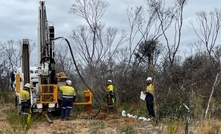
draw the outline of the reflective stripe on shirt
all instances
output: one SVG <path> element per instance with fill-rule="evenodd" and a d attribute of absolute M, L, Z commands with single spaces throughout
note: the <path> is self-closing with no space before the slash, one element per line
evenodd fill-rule
<path fill-rule="evenodd" d="M 64 95 L 61 97 L 66 98 L 73 98 L 73 96 L 66 96 Z"/>

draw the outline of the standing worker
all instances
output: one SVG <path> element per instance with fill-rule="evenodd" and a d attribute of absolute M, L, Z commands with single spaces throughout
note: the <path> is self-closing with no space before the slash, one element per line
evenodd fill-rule
<path fill-rule="evenodd" d="M 27 83 L 24 85 L 24 89 L 20 91 L 21 105 L 21 110 L 22 114 L 28 114 L 29 112 L 31 103 L 30 102 L 30 85 L 31 84 Z"/>
<path fill-rule="evenodd" d="M 62 101 L 61 108 L 62 106 L 61 115 L 61 120 L 65 120 L 63 119 L 69 120 L 70 115 L 72 108 L 74 101 L 75 103 L 76 94 L 75 89 L 71 86 L 72 84 L 71 80 L 66 80 L 66 84 L 65 86 L 61 86 L 60 89 L 62 93 Z"/>
<path fill-rule="evenodd" d="M 109 112 L 113 112 L 114 108 L 114 101 L 115 103 L 114 98 L 114 87 L 112 81 L 113 80 L 108 80 L 107 83 L 106 89 L 106 93 L 107 97 L 106 95 L 107 100 L 107 104 L 108 106 Z"/>
<path fill-rule="evenodd" d="M 11 80 L 11 91 L 14 91 L 14 87 L 15 77 L 14 71 L 13 70 L 10 74 Z"/>
<path fill-rule="evenodd" d="M 149 113 L 149 115 L 151 119 L 155 119 L 154 103 L 154 87 L 152 83 L 152 77 L 148 77 L 146 80 L 147 85 L 146 89 L 147 90 L 143 92 L 146 94 L 146 99 L 145 97 L 146 102 L 146 106 Z"/>

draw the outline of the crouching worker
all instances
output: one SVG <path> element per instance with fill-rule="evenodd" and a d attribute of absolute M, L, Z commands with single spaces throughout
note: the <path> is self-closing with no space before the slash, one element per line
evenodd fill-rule
<path fill-rule="evenodd" d="M 73 105 L 73 104 L 75 101 L 76 94 L 75 89 L 71 86 L 72 84 L 71 80 L 67 80 L 66 83 L 66 85 L 65 86 L 61 86 L 60 89 L 62 93 L 62 101 L 61 108 L 62 106 L 61 115 L 61 120 L 66 120 L 64 119 L 68 120 L 70 119 L 70 115 Z"/>
<path fill-rule="evenodd" d="M 30 85 L 31 84 L 27 83 L 24 85 L 24 89 L 20 91 L 21 105 L 21 113 L 24 114 L 28 114 L 30 111 L 30 104 L 31 106 L 30 99 Z"/>

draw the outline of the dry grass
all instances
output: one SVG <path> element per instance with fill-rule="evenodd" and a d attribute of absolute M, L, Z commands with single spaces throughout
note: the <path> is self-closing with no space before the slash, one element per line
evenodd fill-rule
<path fill-rule="evenodd" d="M 210 119 L 206 120 L 203 120 L 195 122 L 196 123 L 192 126 L 194 127 L 191 127 L 191 132 L 195 134 L 195 133 L 198 134 L 221 134 L 221 121 L 216 119 Z"/>
<path fill-rule="evenodd" d="M 207 120 L 203 120 L 193 121 L 189 124 L 188 131 L 189 134 L 221 134 L 221 121 L 216 119 L 209 119 Z M 164 132 L 164 133 L 169 134 L 185 134 L 185 122 L 179 121 L 175 121 L 169 124 L 163 124 L 167 127 L 166 128 Z"/>
<path fill-rule="evenodd" d="M 80 119 L 74 118 L 76 119 L 66 121 L 62 121 L 58 119 L 53 119 L 53 123 L 49 124 L 46 120 L 35 120 L 28 128 L 26 124 L 21 123 L 21 120 L 16 113 L 12 114 L 9 114 L 9 111 L 11 111 L 11 107 L 6 109 L 0 112 L 0 134 L 3 133 L 8 133 L 15 134 L 19 133 L 30 134 L 36 134 L 40 133 L 45 134 L 74 134 L 72 133 L 81 134 L 140 134 L 157 133 L 157 131 L 153 129 L 153 125 L 149 122 L 144 122 L 136 119 L 130 118 L 124 118 L 120 117 L 120 113 L 118 113 L 110 115 L 106 113 L 102 112 L 97 118 L 92 120 L 88 119 Z M 38 117 L 41 118 L 41 116 Z"/>
<path fill-rule="evenodd" d="M 120 112 L 111 115 L 107 114 L 105 110 L 102 110 L 100 114 L 96 117 L 98 118 L 92 120 L 88 119 L 84 119 L 74 118 L 71 120 L 65 121 L 61 121 L 58 119 L 52 119 L 54 123 L 50 124 L 44 119 L 33 120 L 32 124 L 28 127 L 22 124 L 20 119 L 17 115 L 12 113 L 12 105 L 5 105 L 4 108 L 0 109 L 0 134 L 3 133 L 18 134 L 22 133 L 27 134 L 39 134 L 37 133 L 46 134 L 75 134 L 73 133 L 80 134 L 185 134 L 185 122 L 181 121 L 175 121 L 171 123 L 163 123 L 161 122 L 157 124 L 155 122 L 151 122 L 141 121 L 137 119 L 129 118 L 122 118 Z M 191 121 L 189 127 L 189 134 L 221 134 L 221 120 L 211 119 L 209 120 Z M 39 118 L 43 118 L 40 115 Z"/>

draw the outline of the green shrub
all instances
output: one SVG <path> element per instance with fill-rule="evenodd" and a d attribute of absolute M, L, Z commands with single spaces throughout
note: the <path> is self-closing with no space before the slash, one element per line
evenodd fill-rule
<path fill-rule="evenodd" d="M 180 96 L 175 94 L 170 94 L 172 95 L 168 97 L 163 100 L 160 101 L 158 105 L 157 112 L 158 110 L 159 117 L 160 119 L 165 118 L 170 119 L 168 120 L 173 120 L 178 118 L 182 118 L 183 116 L 184 114 L 185 116 L 185 111 L 183 107 L 182 101 Z"/>

